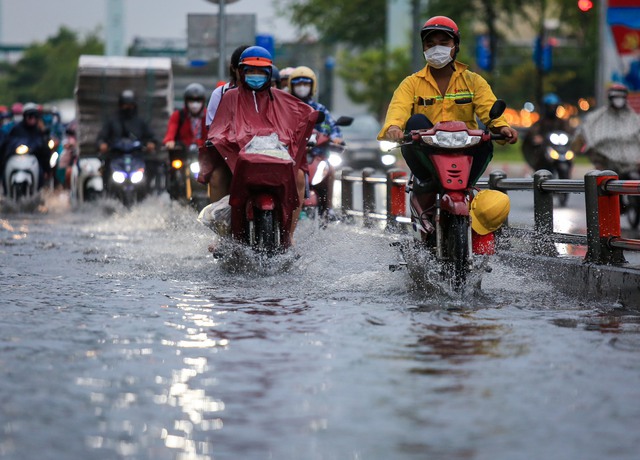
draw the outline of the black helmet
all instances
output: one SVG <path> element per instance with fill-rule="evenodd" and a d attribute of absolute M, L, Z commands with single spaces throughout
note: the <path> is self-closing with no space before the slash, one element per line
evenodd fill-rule
<path fill-rule="evenodd" d="M 190 83 L 186 88 L 184 92 L 184 97 L 185 101 L 188 100 L 197 100 L 204 101 L 206 96 L 206 92 L 204 86 L 199 83 Z"/>
<path fill-rule="evenodd" d="M 129 89 L 125 89 L 127 90 L 123 90 L 119 97 L 119 105 L 127 104 L 131 104 L 136 105 L 136 100 L 134 91 Z"/>

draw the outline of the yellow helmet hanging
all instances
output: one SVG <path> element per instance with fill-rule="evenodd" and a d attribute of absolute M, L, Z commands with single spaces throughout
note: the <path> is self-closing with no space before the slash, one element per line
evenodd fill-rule
<path fill-rule="evenodd" d="M 505 193 L 495 190 L 481 190 L 471 202 L 470 214 L 472 219 L 472 227 L 475 232 L 481 235 L 485 235 L 498 229 L 507 219 L 510 209 L 510 202 L 509 198 Z"/>

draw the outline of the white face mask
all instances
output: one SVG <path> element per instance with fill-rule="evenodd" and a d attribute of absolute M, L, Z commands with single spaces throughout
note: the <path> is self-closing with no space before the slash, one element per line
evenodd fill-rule
<path fill-rule="evenodd" d="M 299 97 L 300 98 L 304 98 L 308 97 L 311 91 L 311 85 L 296 85 L 293 89 L 295 95 Z"/>
<path fill-rule="evenodd" d="M 611 99 L 611 104 L 614 108 L 619 109 L 623 108 L 626 104 L 626 98 L 622 97 L 614 97 L 612 98 Z"/>
<path fill-rule="evenodd" d="M 430 48 L 424 52 L 424 56 L 427 62 L 430 66 L 435 68 L 440 69 L 444 67 L 452 61 L 451 52 L 452 48 L 445 46 L 437 45 Z"/>
<path fill-rule="evenodd" d="M 195 114 L 199 113 L 203 106 L 203 103 L 198 101 L 192 101 L 188 103 L 188 107 L 189 111 L 193 114 Z"/>

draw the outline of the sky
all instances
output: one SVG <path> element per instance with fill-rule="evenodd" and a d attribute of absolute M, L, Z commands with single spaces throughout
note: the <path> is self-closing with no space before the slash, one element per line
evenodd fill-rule
<path fill-rule="evenodd" d="M 0 0 L 0 41 L 4 44 L 27 44 L 46 41 L 49 37 L 54 36 L 62 25 L 82 34 L 92 32 L 101 27 L 100 37 L 104 38 L 104 26 L 107 0 Z M 187 14 L 192 13 L 218 14 L 218 5 L 205 0 L 124 0 L 125 34 L 125 44 L 130 44 L 134 37 L 153 38 L 187 38 Z M 285 19 L 277 16 L 272 0 L 237 0 L 233 3 L 227 0 L 226 13 L 257 13 L 257 34 L 268 33 L 274 35 L 276 41 L 289 41 L 296 37 L 295 28 Z"/>

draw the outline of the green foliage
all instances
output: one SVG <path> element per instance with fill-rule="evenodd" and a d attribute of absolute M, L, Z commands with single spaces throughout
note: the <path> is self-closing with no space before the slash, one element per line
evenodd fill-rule
<path fill-rule="evenodd" d="M 303 30 L 311 26 L 320 34 L 320 41 L 326 44 L 332 44 L 341 43 L 363 48 L 375 46 L 383 46 L 385 41 L 386 15 L 386 0 L 276 0 L 276 4 L 280 12 L 290 18 L 293 23 Z"/>
<path fill-rule="evenodd" d="M 347 94 L 354 102 L 366 104 L 371 112 L 383 118 L 387 106 L 395 89 L 404 78 L 408 75 L 410 67 L 410 55 L 407 49 L 397 49 L 390 53 L 386 53 L 383 49 L 366 49 L 360 53 L 344 51 L 339 55 L 338 64 L 338 74 L 345 80 Z"/>
<path fill-rule="evenodd" d="M 79 40 L 76 33 L 65 27 L 61 27 L 56 36 L 50 38 L 43 44 L 33 44 L 26 49 L 21 59 L 14 66 L 3 66 L 0 81 L 0 90 L 5 104 L 9 104 L 15 101 L 29 101 L 44 102 L 52 100 L 73 97 L 78 58 L 82 54 L 103 54 L 103 45 L 96 35 L 92 34 L 83 40 Z"/>

